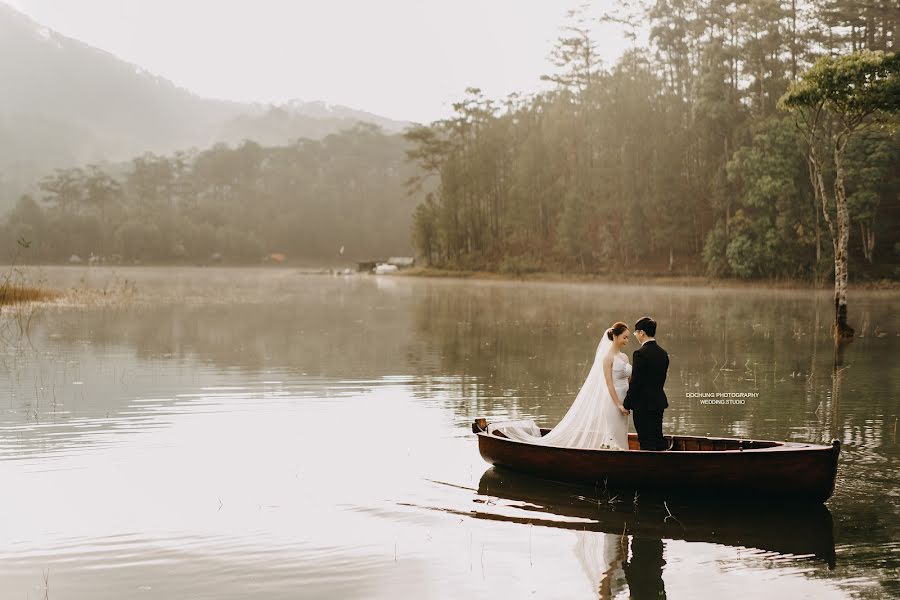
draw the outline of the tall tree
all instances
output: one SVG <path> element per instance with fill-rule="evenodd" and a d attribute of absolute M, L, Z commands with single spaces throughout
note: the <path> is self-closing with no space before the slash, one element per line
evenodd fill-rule
<path fill-rule="evenodd" d="M 896 118 L 900 108 L 900 55 L 863 50 L 839 57 L 826 57 L 821 59 L 795 83 L 781 99 L 781 105 L 796 115 L 798 124 L 805 137 L 811 182 L 818 198 L 833 242 L 835 275 L 834 301 L 835 305 L 835 335 L 837 339 L 852 337 L 854 332 L 847 322 L 847 292 L 849 277 L 849 239 L 851 226 L 845 180 L 846 176 L 844 157 L 850 139 L 857 131 L 874 121 L 889 123 Z M 833 163 L 834 173 L 831 191 L 826 184 L 827 163 L 829 155 Z"/>

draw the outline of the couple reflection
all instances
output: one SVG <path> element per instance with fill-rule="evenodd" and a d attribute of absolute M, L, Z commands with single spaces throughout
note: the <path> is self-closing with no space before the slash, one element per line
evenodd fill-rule
<path fill-rule="evenodd" d="M 596 587 L 600 599 L 604 600 L 624 596 L 637 600 L 649 598 L 657 599 L 666 597 L 662 574 L 665 563 L 664 556 L 664 543 L 660 538 L 636 536 L 623 536 L 595 531 L 578 531 L 575 552 L 581 566 L 592 585 Z"/>
<path fill-rule="evenodd" d="M 473 517 L 572 530 L 576 538 L 574 552 L 593 589 L 603 598 L 666 598 L 663 577 L 667 539 L 760 550 L 796 560 L 823 562 L 832 570 L 836 561 L 832 517 L 826 505 L 787 505 L 754 502 L 691 500 L 664 502 L 650 493 L 641 496 L 640 508 L 628 502 L 615 503 L 598 501 L 602 493 L 595 487 L 547 481 L 491 466 L 483 474 L 479 482 L 476 509 L 470 513 Z M 494 504 L 484 503 L 485 496 L 498 499 Z M 502 512 L 491 506 L 504 506 Z"/>

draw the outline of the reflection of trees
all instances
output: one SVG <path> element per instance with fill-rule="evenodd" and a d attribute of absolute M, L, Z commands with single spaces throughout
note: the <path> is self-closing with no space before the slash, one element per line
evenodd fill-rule
<path fill-rule="evenodd" d="M 461 377 L 466 382 L 459 390 L 464 414 L 527 415 L 551 424 L 561 417 L 580 386 L 602 331 L 614 319 L 633 320 L 646 312 L 660 321 L 660 342 L 673 359 L 667 386 L 671 406 L 666 416 L 666 428 L 687 433 L 827 441 L 838 433 L 832 431 L 833 388 L 830 327 L 815 316 L 828 308 L 828 297 L 807 292 L 604 287 L 596 286 L 487 283 L 452 285 L 445 283 L 427 288 L 416 304 L 416 332 L 434 348 L 443 374 Z M 899 350 L 897 336 L 868 337 L 846 350 L 853 368 L 840 373 L 873 392 L 864 401 L 845 406 L 844 421 L 838 428 L 855 427 L 877 415 L 890 414 L 891 389 L 898 369 L 877 358 Z M 734 406 L 710 406 L 685 397 L 686 392 L 759 392 L 759 397 Z M 888 302 L 874 302 L 866 311 L 888 331 L 893 317 Z M 870 441 L 871 428 L 861 434 Z"/>
<path fill-rule="evenodd" d="M 832 370 L 831 374 L 832 384 L 830 402 L 831 406 L 829 412 L 830 416 L 829 423 L 829 430 L 831 438 L 839 438 L 840 403 L 845 369 L 844 362 L 845 358 L 844 356 L 845 344 L 837 338 L 834 343 L 834 348 Z"/>
<path fill-rule="evenodd" d="M 546 415 L 552 420 L 558 419 L 587 374 L 606 321 L 600 322 L 583 301 L 569 303 L 565 311 L 560 309 L 567 297 L 556 290 L 538 287 L 524 292 L 513 285 L 474 284 L 467 287 L 436 285 L 427 289 L 416 305 L 415 323 L 418 334 L 435 348 L 442 374 L 463 376 L 461 394 L 465 397 L 467 414 L 480 410 L 487 414 L 499 414 L 504 411 L 521 411 Z"/>
<path fill-rule="evenodd" d="M 893 387 L 900 378 L 900 364 L 882 359 L 900 350 L 889 301 L 860 301 L 868 335 L 841 352 L 842 370 L 836 372 L 828 325 L 815 317 L 827 308 L 828 296 L 805 293 L 586 285 L 354 278 L 263 276 L 236 270 L 247 282 L 234 281 L 235 297 L 219 297 L 231 271 L 204 272 L 198 269 L 172 285 L 188 302 L 166 301 L 43 311 L 35 321 L 33 337 L 38 348 L 63 348 L 69 357 L 129 351 L 140 361 L 179 360 L 248 372 L 284 370 L 297 375 L 364 378 L 398 375 L 416 377 L 414 393 L 451 407 L 463 421 L 473 416 L 531 416 L 554 424 L 568 407 L 588 370 L 598 341 L 609 322 L 653 314 L 660 322 L 660 341 L 673 358 L 667 388 L 671 404 L 665 427 L 679 432 L 825 441 L 832 437 L 871 447 L 880 445 L 892 410 Z M 685 392 L 752 391 L 761 395 L 738 406 L 709 406 L 685 397 Z M 137 287 L 146 295 L 166 282 L 165 271 L 151 269 Z M 837 414 L 841 386 L 854 389 L 853 398 L 844 398 Z"/>
<path fill-rule="evenodd" d="M 214 366 L 254 372 L 264 369 L 283 369 L 312 376 L 380 377 L 384 375 L 407 374 L 406 355 L 411 349 L 409 320 L 404 309 L 379 304 L 373 290 L 335 286 L 330 279 L 321 279 L 325 284 L 319 291 L 298 292 L 293 301 L 235 303 L 139 305 L 55 312 L 44 316 L 40 328 L 65 347 L 84 345 L 86 350 L 109 354 L 115 348 L 129 348 L 142 360 L 174 359 L 197 360 Z M 410 360 L 419 364 L 427 363 L 427 356 L 411 356 Z"/>
<path fill-rule="evenodd" d="M 530 415 L 552 424 L 563 415 L 586 374 L 600 335 L 610 322 L 653 314 L 660 322 L 660 341 L 672 356 L 666 429 L 682 432 L 728 434 L 739 430 L 756 438 L 825 441 L 834 435 L 844 442 L 837 493 L 830 502 L 841 546 L 874 549 L 875 562 L 854 566 L 864 578 L 897 566 L 876 548 L 891 546 L 900 517 L 896 506 L 876 504 L 896 482 L 898 455 L 892 440 L 900 373 L 898 319 L 889 296 L 860 296 L 861 337 L 835 354 L 829 325 L 816 317 L 827 313 L 829 298 L 802 292 L 617 287 L 397 279 L 282 276 L 246 280 L 249 270 L 188 271 L 192 286 L 163 270 L 140 271 L 140 301 L 122 305 L 41 310 L 32 324 L 32 349 L 7 353 L 4 385 L 9 391 L 8 409 L 34 408 L 42 420 L 51 420 L 55 397 L 60 412 L 73 409 L 101 416 L 124 414 L 135 397 L 166 393 L 179 384 L 198 386 L 234 377 L 252 379 L 328 378 L 315 392 L 329 394 L 340 378 L 363 382 L 393 375 L 409 377 L 411 394 L 455 412 L 462 427 L 472 416 Z M 777 521 L 730 513 L 716 521 L 672 507 L 686 526 L 700 525 L 696 539 L 748 545 L 751 533 L 771 537 L 781 529 L 793 539 L 809 541 L 820 526 L 799 532 L 797 516 Z M 696 391 L 759 391 L 760 397 L 740 407 L 707 407 L 683 394 Z M 587 506 L 598 530 L 621 535 L 626 517 L 629 534 L 638 535 L 633 516 L 616 514 L 614 524 L 600 517 L 594 501 Z M 92 378 L 110 385 L 82 395 L 82 386 L 53 389 L 53 382 Z M 168 281 L 186 301 L 150 301 L 154 289 Z M 570 496 L 552 506 L 557 515 L 576 506 Z M 35 443 L 64 443 L 56 433 Z M 553 500 L 541 497 L 527 500 L 545 507 Z M 22 421 L 23 414 L 8 412 L 5 419 Z M 630 565 L 642 565 L 632 547 Z M 672 532 L 662 531 L 658 539 L 672 539 Z"/>
<path fill-rule="evenodd" d="M 9 401 L 0 423 L 57 423 L 53 435 L 43 435 L 44 429 L 36 429 L 34 435 L 16 437 L 15 453 L 46 450 L 88 439 L 82 434 L 122 430 L 121 423 L 160 416 L 148 403 L 134 404 L 135 400 L 155 398 L 166 407 L 175 401 L 175 394 L 226 381 L 251 384 L 261 379 L 284 380 L 289 386 L 306 377 L 350 378 L 356 382 L 410 373 L 410 365 L 427 370 L 431 357 L 411 340 L 407 293 L 381 290 L 369 279 L 353 282 L 340 279 L 292 277 L 286 293 L 283 281 L 269 282 L 254 293 L 232 299 L 217 294 L 229 294 L 232 288 L 209 289 L 215 275 L 199 272 L 206 281 L 206 303 L 197 302 L 197 289 L 184 289 L 185 303 L 145 296 L 140 301 L 95 306 L 48 308 L 35 316 L 30 340 L 22 339 L 17 347 L 4 348 L 0 372 Z M 340 394 L 339 386 L 321 384 L 315 393 Z M 152 281 L 140 281 L 141 289 L 152 285 Z"/>

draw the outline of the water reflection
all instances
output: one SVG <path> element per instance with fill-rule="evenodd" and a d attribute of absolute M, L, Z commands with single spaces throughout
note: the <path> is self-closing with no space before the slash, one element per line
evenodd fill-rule
<path fill-rule="evenodd" d="M 597 587 L 599 598 L 604 600 L 612 598 L 626 590 L 635 590 L 634 581 L 639 578 L 634 572 L 629 579 L 627 570 L 622 568 L 626 564 L 627 544 L 626 538 L 604 533 L 585 531 L 577 531 L 576 538 L 575 553 L 582 568 L 590 583 Z M 661 568 L 658 573 L 650 574 L 661 579 Z M 640 577 L 646 577 L 648 574 L 642 573 Z M 631 598 L 637 597 L 633 592 Z"/>
<path fill-rule="evenodd" d="M 661 592 L 673 597 L 698 594 L 716 598 L 740 592 L 815 598 L 887 592 L 898 565 L 900 455 L 896 438 L 900 364 L 887 358 L 900 352 L 900 313 L 892 296 L 855 295 L 862 336 L 845 348 L 839 381 L 829 334 L 827 293 L 650 288 L 305 276 L 286 270 L 60 269 L 46 274 L 51 283 L 109 288 L 111 280 L 137 282 L 127 301 L 43 308 L 31 321 L 30 335 L 0 346 L 0 479 L 14 492 L 0 497 L 0 587 L 16 597 L 41 597 L 41 569 L 51 567 L 52 597 L 283 597 L 336 595 L 442 597 L 451 589 L 471 597 L 590 597 Z M 469 429 L 473 417 L 526 417 L 552 423 L 564 413 L 587 372 L 599 333 L 613 320 L 632 321 L 647 311 L 657 316 L 672 361 L 666 431 L 812 441 L 840 438 L 844 443 L 835 496 L 825 505 L 798 513 L 772 506 L 662 504 L 662 498 L 611 498 L 600 490 L 548 485 L 485 468 Z M 704 406 L 684 394 L 695 391 L 756 391 L 761 395 L 741 406 Z M 757 587 L 735 573 L 765 573 Z"/>
<path fill-rule="evenodd" d="M 631 557 L 624 563 L 623 568 L 630 592 L 630 598 L 637 599 L 666 598 L 665 587 L 662 576 L 663 568 L 666 563 L 663 557 L 664 551 L 664 544 L 662 540 L 655 538 L 647 538 L 635 535 L 631 540 Z"/>
<path fill-rule="evenodd" d="M 695 503 L 680 503 L 657 496 L 645 495 L 634 498 L 611 497 L 595 487 L 548 481 L 492 466 L 483 473 L 478 486 L 477 508 L 471 513 L 477 518 L 537 524 L 542 526 L 634 536 L 643 539 L 678 539 L 752 548 L 800 559 L 814 559 L 834 569 L 836 560 L 832 516 L 826 505 L 804 506 L 730 502 Z M 488 504 L 483 498 L 495 499 Z"/>

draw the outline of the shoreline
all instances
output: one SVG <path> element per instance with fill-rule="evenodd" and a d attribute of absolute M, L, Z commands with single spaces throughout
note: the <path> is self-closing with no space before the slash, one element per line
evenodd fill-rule
<path fill-rule="evenodd" d="M 511 281 L 557 283 L 594 283 L 633 284 L 660 286 L 672 286 L 722 288 L 729 289 L 770 289 L 826 291 L 833 290 L 833 281 L 829 279 L 822 282 L 792 279 L 772 280 L 759 279 L 747 280 L 713 278 L 697 275 L 664 275 L 652 273 L 636 273 L 630 276 L 624 273 L 602 274 L 587 274 L 548 272 L 536 272 L 524 274 L 508 274 L 486 271 L 455 270 L 426 267 L 414 267 L 393 273 L 394 276 L 443 279 Z M 884 279 L 865 281 L 850 281 L 850 288 L 869 291 L 900 291 L 900 281 Z"/>
<path fill-rule="evenodd" d="M 693 274 L 666 274 L 647 272 L 588 273 L 584 274 L 543 271 L 521 274 L 503 273 L 488 271 L 442 269 L 430 267 L 412 267 L 379 277 L 398 277 L 484 281 L 496 281 L 571 284 L 575 283 L 629 285 L 672 286 L 718 289 L 751 289 L 833 291 L 833 281 L 829 279 L 820 282 L 798 279 L 760 279 L 746 280 L 715 278 Z M 138 265 L 118 264 L 64 264 L 44 263 L 18 265 L 19 269 L 27 270 L 34 269 L 143 269 L 247 269 L 295 271 L 299 274 L 312 275 L 373 275 L 360 272 L 351 267 L 284 264 L 245 264 L 225 263 L 203 265 L 197 264 L 142 264 Z M 850 289 L 864 291 L 900 292 L 900 280 L 882 279 L 878 280 L 850 281 Z"/>

